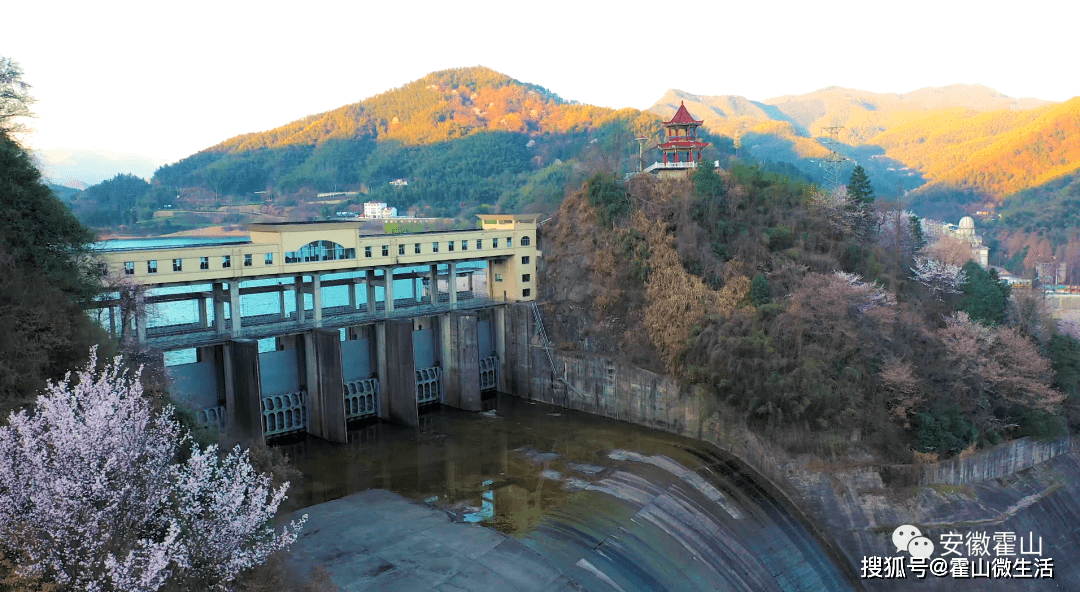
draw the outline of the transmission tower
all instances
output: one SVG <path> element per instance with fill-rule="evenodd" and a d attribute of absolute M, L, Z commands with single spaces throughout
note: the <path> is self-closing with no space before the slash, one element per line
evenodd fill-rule
<path fill-rule="evenodd" d="M 830 126 L 822 129 L 829 135 L 827 147 L 830 153 L 821 161 L 820 165 L 823 170 L 824 176 L 824 189 L 830 193 L 835 192 L 841 186 L 840 177 L 840 171 L 841 163 L 848 159 L 839 154 L 835 149 L 839 144 L 839 133 L 843 126 Z"/>

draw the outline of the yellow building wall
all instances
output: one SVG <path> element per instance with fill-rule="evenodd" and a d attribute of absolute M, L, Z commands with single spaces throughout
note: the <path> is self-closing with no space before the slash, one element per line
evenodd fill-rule
<path fill-rule="evenodd" d="M 536 217 L 496 216 L 497 222 L 482 221 L 482 229 L 475 230 L 360 236 L 357 223 L 252 225 L 250 243 L 101 252 L 98 257 L 107 267 L 106 283 L 133 282 L 153 286 L 194 284 L 234 280 L 295 276 L 316 273 L 345 272 L 384 267 L 406 267 L 443 263 L 487 260 L 493 274 L 499 274 L 501 281 L 489 282 L 492 298 L 501 299 L 505 291 L 507 300 L 531 300 L 536 298 L 536 260 L 541 254 L 536 247 Z M 285 253 L 299 250 L 308 243 L 327 240 L 355 250 L 355 259 L 292 263 L 285 264 Z M 148 261 L 157 261 L 157 273 L 148 273 Z M 125 262 L 134 264 L 134 274 L 124 274 Z M 181 259 L 182 271 L 173 271 L 173 259 Z M 203 256 L 207 258 L 209 269 L 200 269 Z M 272 254 L 273 262 L 269 265 L 264 261 L 267 253 Z M 224 267 L 223 256 L 230 256 L 230 267 Z M 245 255 L 251 255 L 251 265 L 245 265 Z M 529 264 L 521 263 L 523 257 L 528 257 Z"/>

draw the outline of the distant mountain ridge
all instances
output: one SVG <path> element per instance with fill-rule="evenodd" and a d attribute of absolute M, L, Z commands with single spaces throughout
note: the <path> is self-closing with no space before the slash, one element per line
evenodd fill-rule
<path fill-rule="evenodd" d="M 34 156 L 41 162 L 43 175 L 55 184 L 82 188 L 86 185 L 97 184 L 118 174 L 131 174 L 150 180 L 157 168 L 170 162 L 168 159 L 139 154 L 96 149 L 62 147 L 33 151 Z"/>
<path fill-rule="evenodd" d="M 1068 132 L 1080 98 L 1060 103 L 1031 98 L 1013 98 L 980 84 L 956 84 L 943 87 L 927 87 L 904 93 L 876 93 L 834 86 L 800 95 L 787 95 L 756 102 L 740 96 L 706 96 L 673 89 L 668 91 L 649 109 L 657 114 L 670 113 L 681 101 L 714 132 L 740 138 L 749 155 L 758 158 L 793 162 L 807 173 L 814 174 L 818 160 L 827 153 L 827 127 L 839 126 L 837 151 L 849 159 L 849 168 L 856 162 L 869 170 L 879 190 L 916 190 L 917 203 L 945 203 L 950 216 L 960 213 L 968 203 L 1001 202 L 1020 191 L 1073 174 L 1080 168 L 1080 138 Z"/>

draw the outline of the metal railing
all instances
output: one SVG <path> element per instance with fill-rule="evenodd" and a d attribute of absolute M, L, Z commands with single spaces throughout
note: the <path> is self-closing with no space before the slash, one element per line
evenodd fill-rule
<path fill-rule="evenodd" d="M 690 161 L 692 162 L 656 162 L 644 169 L 644 172 L 650 172 L 659 169 L 687 169 L 696 168 L 696 162 Z"/>
<path fill-rule="evenodd" d="M 152 348 L 167 350 L 208 345 L 236 338 L 259 339 L 316 328 L 310 309 L 299 321 L 293 312 L 286 319 L 277 313 L 242 318 L 241 328 L 233 336 L 230 321 L 226 318 L 224 331 L 218 332 L 212 327 L 203 328 L 197 323 L 151 327 L 147 331 L 146 344 Z M 484 296 L 478 296 L 465 292 L 459 292 L 459 300 L 453 308 L 448 302 L 440 302 L 435 305 L 408 299 L 395 302 L 395 310 L 387 314 L 381 301 L 377 305 L 375 311 L 368 311 L 364 306 L 354 309 L 348 306 L 324 308 L 321 327 L 331 329 L 388 319 L 401 318 L 458 310 L 476 309 L 503 303 Z"/>
<path fill-rule="evenodd" d="M 565 385 L 568 391 L 578 395 L 584 397 L 584 393 L 574 386 L 563 376 L 559 376 L 551 351 L 551 347 L 536 301 L 532 301 L 531 303 L 538 334 L 541 342 L 541 346 L 547 355 L 554 378 Z"/>

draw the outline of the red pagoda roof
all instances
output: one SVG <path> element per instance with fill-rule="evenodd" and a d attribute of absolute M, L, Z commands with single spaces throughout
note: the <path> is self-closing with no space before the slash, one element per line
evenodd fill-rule
<path fill-rule="evenodd" d="M 671 120 L 662 123 L 664 126 L 677 125 L 701 125 L 704 120 L 695 120 L 688 112 L 683 101 L 682 100 L 680 106 L 676 113 Z"/>

